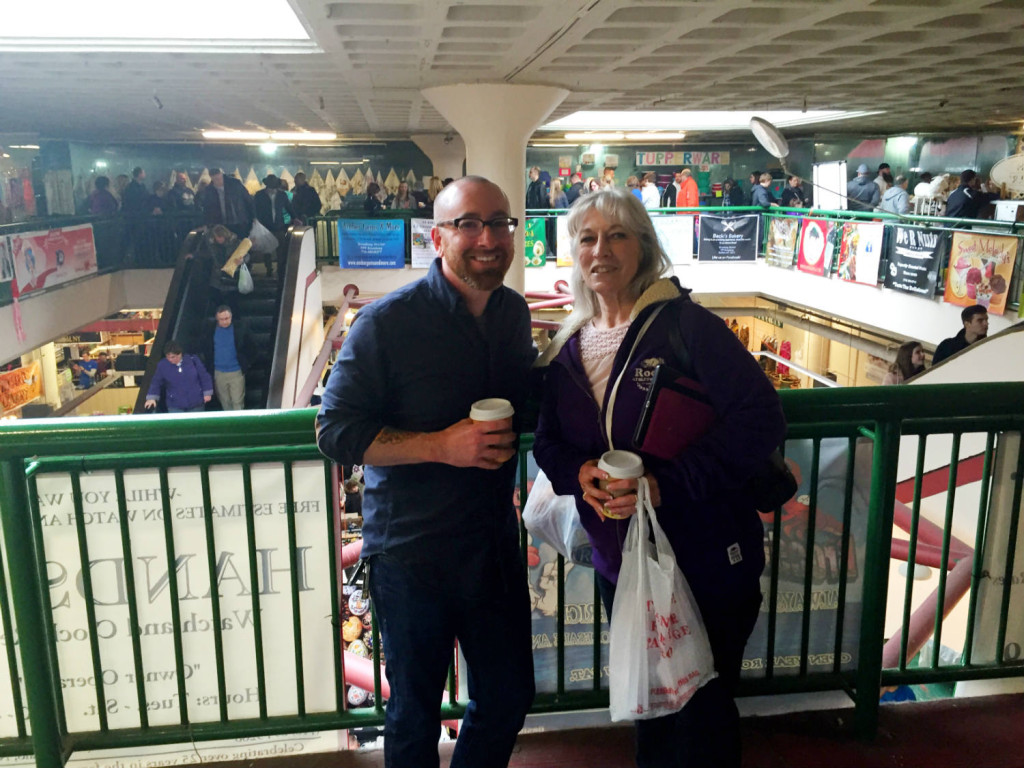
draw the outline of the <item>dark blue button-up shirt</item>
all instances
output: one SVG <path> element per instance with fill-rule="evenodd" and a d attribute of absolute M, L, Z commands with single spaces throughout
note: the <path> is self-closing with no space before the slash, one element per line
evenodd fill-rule
<path fill-rule="evenodd" d="M 383 427 L 419 432 L 437 432 L 468 416 L 472 402 L 489 397 L 507 398 L 519 410 L 526 400 L 528 372 L 536 354 L 531 340 L 529 310 L 523 298 L 505 286 L 492 292 L 481 319 L 472 317 L 462 298 L 442 273 L 440 259 L 436 259 L 428 275 L 361 309 L 348 334 L 324 392 L 318 419 L 318 444 L 323 454 L 342 464 L 362 464 L 364 453 Z M 365 468 L 363 557 L 385 552 L 415 559 L 464 556 L 517 533 L 513 496 L 515 459 L 496 470 L 459 468 L 437 462 Z"/>

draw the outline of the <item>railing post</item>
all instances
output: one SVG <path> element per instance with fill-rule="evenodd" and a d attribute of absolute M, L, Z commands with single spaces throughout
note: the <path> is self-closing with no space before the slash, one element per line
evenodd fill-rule
<path fill-rule="evenodd" d="M 888 579 L 900 437 L 899 421 L 889 420 L 877 424 L 873 448 L 870 503 L 866 539 L 868 546 L 865 557 L 861 624 L 855 698 L 855 731 L 861 739 L 873 738 L 877 730 Z"/>
<path fill-rule="evenodd" d="M 63 739 L 59 723 L 55 679 L 56 671 L 51 666 L 50 651 L 44 629 L 46 620 L 42 601 L 49 599 L 44 575 L 45 566 L 36 562 L 36 553 L 41 551 L 41 543 L 35 540 L 23 467 L 20 461 L 9 459 L 0 463 L 0 521 L 3 527 L 4 541 L 10 577 L 11 597 L 16 618 L 18 642 L 27 697 L 28 716 L 37 768 L 61 768 L 64 764 Z"/>

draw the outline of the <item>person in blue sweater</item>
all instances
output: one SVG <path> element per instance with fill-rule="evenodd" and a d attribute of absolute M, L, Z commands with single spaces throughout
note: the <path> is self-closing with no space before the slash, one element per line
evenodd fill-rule
<path fill-rule="evenodd" d="M 164 359 L 159 362 L 146 396 L 145 407 L 149 411 L 156 408 L 163 396 L 168 413 L 202 412 L 213 396 L 213 383 L 209 374 L 197 356 L 190 354 L 185 354 L 180 344 L 171 339 L 164 347 Z"/>

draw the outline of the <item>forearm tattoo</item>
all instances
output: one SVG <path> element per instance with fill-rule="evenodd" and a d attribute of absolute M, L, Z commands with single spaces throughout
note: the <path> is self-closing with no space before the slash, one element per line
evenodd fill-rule
<path fill-rule="evenodd" d="M 385 445 L 400 443 L 405 441 L 414 437 L 417 433 L 408 431 L 400 430 L 388 427 L 383 427 L 376 437 L 376 442 Z"/>

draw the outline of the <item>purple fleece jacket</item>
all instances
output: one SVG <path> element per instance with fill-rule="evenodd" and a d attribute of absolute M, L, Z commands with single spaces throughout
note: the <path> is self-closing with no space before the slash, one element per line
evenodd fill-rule
<path fill-rule="evenodd" d="M 699 603 L 755 590 L 764 564 L 763 527 L 755 509 L 740 491 L 741 486 L 782 441 L 787 430 L 779 398 L 762 370 L 721 319 L 691 301 L 674 278 L 658 280 L 638 301 L 629 332 L 617 352 L 610 381 L 627 365 L 615 403 L 612 438 L 616 448 L 634 450 L 632 436 L 656 365 L 662 361 L 679 368 L 668 333 L 669 323 L 677 323 L 696 378 L 707 388 L 718 418 L 705 434 L 671 461 L 644 455 L 645 466 L 658 481 L 662 502 L 656 514 L 672 545 L 679 564 Z M 608 447 L 603 432 L 606 402 L 599 405 L 594 399 L 580 361 L 578 331 L 571 336 L 548 366 L 543 404 L 534 447 L 535 459 L 551 480 L 556 494 L 575 496 L 578 513 L 594 547 L 594 567 L 609 580 L 617 582 L 622 547 L 629 521 L 601 520 L 583 500 L 577 474 L 582 463 L 599 457 Z M 647 331 L 631 359 L 625 361 L 641 325 L 657 303 L 671 300 Z M 742 560 L 732 563 L 728 548 L 737 543 Z"/>

